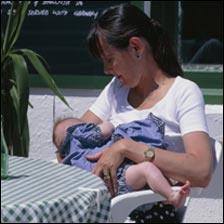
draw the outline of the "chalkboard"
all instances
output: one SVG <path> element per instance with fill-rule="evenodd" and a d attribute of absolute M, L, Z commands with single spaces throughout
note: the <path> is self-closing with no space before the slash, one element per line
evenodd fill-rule
<path fill-rule="evenodd" d="M 54 75 L 72 75 L 81 76 L 85 75 L 92 76 L 99 76 L 104 75 L 102 65 L 90 55 L 86 47 L 85 40 L 92 22 L 99 12 L 112 5 L 123 3 L 128 1 L 32 1 L 28 9 L 27 16 L 23 25 L 21 35 L 16 46 L 18 48 L 28 48 L 34 50 L 46 59 L 50 67 L 50 73 Z M 11 6 L 11 1 L 1 1 L 1 18 L 4 24 L 7 13 Z"/>

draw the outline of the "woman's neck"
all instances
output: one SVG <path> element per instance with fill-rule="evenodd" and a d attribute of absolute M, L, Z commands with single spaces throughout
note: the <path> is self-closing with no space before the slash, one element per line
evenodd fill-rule
<path fill-rule="evenodd" d="M 156 89 L 161 86 L 168 77 L 158 66 L 158 65 L 154 59 L 154 58 L 150 50 L 146 52 L 143 58 L 142 62 L 140 66 L 141 70 L 139 71 L 141 75 L 141 78 L 139 84 L 134 88 L 134 92 L 140 96 L 145 97 L 143 96 L 147 96 Z"/>
<path fill-rule="evenodd" d="M 151 66 L 144 75 L 143 73 L 140 81 L 139 84 L 135 87 L 133 89 L 135 93 L 136 94 L 144 98 L 155 92 L 155 90 L 159 89 L 166 85 L 167 81 L 169 80 L 169 76 L 166 75 L 162 70 L 157 67 L 156 69 L 153 69 Z"/>

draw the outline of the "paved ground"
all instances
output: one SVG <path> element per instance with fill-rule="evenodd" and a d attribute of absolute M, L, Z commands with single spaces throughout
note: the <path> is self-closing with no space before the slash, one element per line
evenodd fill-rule
<path fill-rule="evenodd" d="M 183 220 L 183 223 L 223 223 L 223 199 L 217 199 L 204 198 L 200 199 L 192 199 L 189 206 L 188 207 L 185 216 Z"/>

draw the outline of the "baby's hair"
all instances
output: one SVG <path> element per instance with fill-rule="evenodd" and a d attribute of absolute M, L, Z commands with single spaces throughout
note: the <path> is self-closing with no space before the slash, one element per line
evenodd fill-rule
<path fill-rule="evenodd" d="M 55 131 L 57 127 L 60 123 L 66 121 L 64 120 L 75 119 L 74 117 L 70 117 L 64 118 L 65 117 L 61 118 L 57 118 L 57 119 L 54 124 L 53 127 L 52 140 L 54 145 L 57 147 L 56 142 L 56 138 Z"/>

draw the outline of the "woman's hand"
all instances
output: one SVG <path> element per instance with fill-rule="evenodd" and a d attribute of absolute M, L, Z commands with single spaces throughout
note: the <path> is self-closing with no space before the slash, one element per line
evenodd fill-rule
<path fill-rule="evenodd" d="M 100 152 L 93 155 L 87 156 L 85 157 L 89 160 L 98 160 L 93 172 L 96 175 L 102 177 L 110 192 L 113 197 L 117 194 L 117 177 L 116 172 L 117 174 L 117 169 L 124 159 L 123 152 L 122 154 L 123 144 L 118 143 L 121 141 L 117 141 L 119 142 L 114 143 L 111 147 L 107 148 Z"/>

